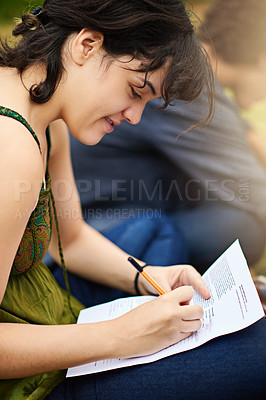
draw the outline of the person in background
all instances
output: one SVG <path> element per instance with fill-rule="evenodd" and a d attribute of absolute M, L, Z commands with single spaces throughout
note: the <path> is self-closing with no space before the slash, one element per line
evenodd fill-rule
<path fill-rule="evenodd" d="M 211 6 L 199 29 L 199 36 L 209 54 L 216 75 L 215 86 L 215 112 L 211 123 L 202 127 L 196 126 L 206 113 L 208 106 L 207 91 L 203 92 L 196 100 L 188 104 L 182 101 L 176 101 L 165 109 L 157 109 L 163 104 L 160 99 L 149 102 L 139 124 L 134 126 L 124 122 L 116 128 L 115 133 L 108 135 L 95 147 L 87 147 L 71 137 L 71 149 L 74 172 L 82 204 L 83 214 L 88 223 L 108 237 L 126 251 L 133 248 L 136 256 L 142 256 L 146 262 L 152 262 L 157 247 L 161 252 L 161 247 L 157 245 L 158 233 L 169 227 L 169 221 L 174 227 L 178 239 L 172 245 L 177 262 L 190 262 L 202 273 L 235 239 L 239 239 L 249 264 L 254 265 L 262 255 L 266 240 L 266 172 L 255 150 L 263 151 L 263 145 L 252 146 L 258 136 L 249 124 L 241 118 L 239 107 L 247 107 L 266 95 L 266 0 L 218 0 Z M 235 96 L 235 100 L 228 96 L 223 88 L 230 88 Z M 158 242 L 163 245 L 163 237 Z"/>
<path fill-rule="evenodd" d="M 205 22 L 201 26 L 198 33 L 201 40 L 204 43 L 212 62 L 218 80 L 223 87 L 230 88 L 238 105 L 242 110 L 246 110 L 262 99 L 266 99 L 266 30 L 265 26 L 266 22 L 266 2 L 257 0 L 253 1 L 245 0 L 241 2 L 236 0 L 232 1 L 226 0 L 224 1 L 216 1 L 213 7 L 211 7 L 207 13 Z M 250 126 L 246 130 L 247 138 L 264 167 L 266 168 L 266 142 L 265 133 L 259 131 Z M 228 16 L 231 14 L 234 19 L 234 24 Z M 219 23 L 219 17 L 223 23 Z"/>

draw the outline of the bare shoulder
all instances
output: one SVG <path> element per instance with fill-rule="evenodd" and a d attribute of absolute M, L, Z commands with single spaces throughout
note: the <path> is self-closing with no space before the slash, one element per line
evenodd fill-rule
<path fill-rule="evenodd" d="M 22 182 L 27 182 L 31 185 L 34 183 L 40 187 L 44 176 L 44 167 L 41 154 L 37 143 L 29 131 L 21 124 L 11 118 L 1 117 L 0 120 L 0 147 L 1 151 L 0 164 L 0 179 L 1 185 L 2 189 L 9 191 L 14 185 L 18 185 Z M 33 203 L 34 203 L 36 199 L 34 194 Z M 2 187 L 5 182 L 5 188 Z"/>
<path fill-rule="evenodd" d="M 36 206 L 38 200 L 42 182 L 44 166 L 41 154 L 38 146 L 31 134 L 23 125 L 14 120 L 2 116 L 0 119 L 0 194 L 0 252 L 1 256 L 0 263 L 0 303 L 1 303 L 6 287 L 11 268 L 15 255 L 29 219 L 32 212 Z"/>

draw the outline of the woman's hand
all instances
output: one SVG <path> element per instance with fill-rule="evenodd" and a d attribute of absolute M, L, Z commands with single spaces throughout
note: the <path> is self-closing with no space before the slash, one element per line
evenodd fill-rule
<path fill-rule="evenodd" d="M 203 310 L 201 306 L 188 304 L 193 296 L 194 292 L 193 288 L 185 286 L 176 289 L 138 307 L 118 318 L 109 322 L 112 324 L 114 342 L 113 349 L 113 353 L 115 357 L 127 357 L 142 356 L 151 354 L 178 342 L 183 339 L 189 336 L 201 327 L 201 319 L 203 316 Z"/>
<path fill-rule="evenodd" d="M 193 286 L 196 291 L 204 298 L 207 299 L 210 297 L 210 293 L 201 276 L 191 265 L 175 265 L 177 266 L 161 267 L 146 267 L 145 271 L 149 273 L 154 280 L 167 292 L 182 286 Z M 138 283 L 139 289 L 142 294 L 157 294 L 154 288 L 140 275 Z"/>

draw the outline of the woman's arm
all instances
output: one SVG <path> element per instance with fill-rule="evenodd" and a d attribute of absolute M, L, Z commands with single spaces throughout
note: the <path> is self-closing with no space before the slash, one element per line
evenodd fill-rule
<path fill-rule="evenodd" d="M 61 121 L 57 121 L 51 125 L 52 154 L 49 164 L 53 192 L 55 199 L 60 229 L 60 235 L 67 269 L 87 279 L 124 290 L 130 293 L 135 293 L 134 284 L 135 270 L 127 260 L 128 255 L 83 221 L 82 216 L 79 197 L 73 175 L 70 153 L 70 149 L 68 133 L 65 124 Z M 49 250 L 56 261 L 60 264 L 58 249 L 57 233 L 54 224 L 52 240 Z"/>

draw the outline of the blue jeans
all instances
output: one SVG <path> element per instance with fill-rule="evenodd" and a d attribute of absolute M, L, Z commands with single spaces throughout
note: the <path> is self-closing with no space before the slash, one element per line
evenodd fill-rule
<path fill-rule="evenodd" d="M 188 255 L 187 244 L 183 234 L 180 231 L 165 215 L 162 215 L 158 218 L 150 219 L 144 216 L 132 218 L 121 223 L 104 233 L 107 238 L 113 242 L 124 251 L 145 262 L 154 265 L 160 265 L 162 266 L 178 264 L 184 264 L 188 263 Z"/>
<path fill-rule="evenodd" d="M 265 340 L 266 334 L 266 319 L 262 319 L 244 330 L 217 338 L 195 349 L 166 358 L 149 364 L 136 366 L 90 375 L 65 379 L 62 383 L 57 386 L 46 400 L 138 400 L 194 400 L 249 400 L 253 399 L 260 400 L 265 399 L 266 389 L 266 344 Z M 70 285 L 72 294 L 79 298 L 86 307 L 127 295 L 125 293 L 89 282 L 86 282 L 72 274 L 69 274 Z M 55 277 L 62 286 L 63 282 L 60 269 L 56 269 L 54 273 Z"/>

